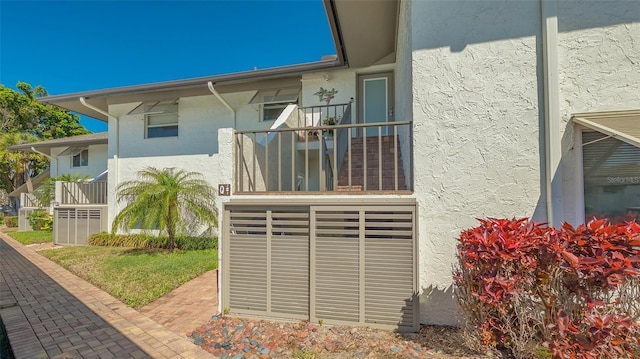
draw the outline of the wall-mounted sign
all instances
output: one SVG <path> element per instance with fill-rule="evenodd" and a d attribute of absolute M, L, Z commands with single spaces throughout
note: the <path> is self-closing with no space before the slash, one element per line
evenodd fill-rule
<path fill-rule="evenodd" d="M 218 187 L 218 195 L 221 196 L 230 196 L 230 184 L 219 184 Z"/>

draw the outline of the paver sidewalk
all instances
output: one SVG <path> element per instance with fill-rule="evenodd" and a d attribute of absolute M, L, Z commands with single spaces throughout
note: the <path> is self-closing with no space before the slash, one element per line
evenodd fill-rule
<path fill-rule="evenodd" d="M 188 282 L 169 293 L 140 309 L 139 311 L 155 321 L 177 333 L 187 335 L 199 326 L 207 323 L 210 319 L 212 315 L 217 314 L 218 299 L 217 296 L 217 270 L 212 270 Z"/>
<path fill-rule="evenodd" d="M 4 234 L 0 232 L 0 311 L 16 358 L 215 358 L 210 354 L 186 339 L 120 302 L 103 291 L 88 283 Z"/>

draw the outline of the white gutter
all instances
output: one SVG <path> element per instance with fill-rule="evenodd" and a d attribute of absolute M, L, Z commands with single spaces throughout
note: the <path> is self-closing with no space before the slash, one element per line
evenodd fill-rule
<path fill-rule="evenodd" d="M 561 159 L 562 155 L 561 140 L 561 127 L 560 104 L 558 52 L 558 33 L 557 0 L 540 0 L 542 32 L 542 53 L 544 76 L 543 92 L 544 108 L 545 167 L 545 191 L 547 215 L 547 220 L 550 226 L 559 226 L 563 219 L 562 186 L 562 178 Z"/>
<path fill-rule="evenodd" d="M 56 176 L 52 176 L 57 178 L 58 174 L 58 158 L 53 158 L 53 157 L 35 149 L 35 147 L 31 146 L 31 148 L 30 148 L 32 152 L 42 155 L 46 157 L 51 161 L 55 160 L 56 164 Z"/>
<path fill-rule="evenodd" d="M 209 91 L 228 109 L 230 110 L 233 115 L 233 125 L 234 131 L 237 127 L 237 124 L 236 111 L 229 105 L 227 101 L 223 99 L 216 89 L 214 87 L 212 81 L 208 81 L 207 86 L 208 84 Z"/>
<path fill-rule="evenodd" d="M 119 121 L 119 117 L 111 114 L 97 107 L 87 103 L 84 96 L 79 97 L 80 103 L 86 107 L 95 111 L 107 117 L 107 119 L 114 118 L 115 120 L 115 150 L 113 158 L 114 158 L 114 180 L 112 186 L 116 187 L 119 182 Z M 115 215 L 119 210 L 117 201 L 114 201 L 114 205 L 115 213 L 109 213 L 109 215 Z M 112 223 L 109 221 L 109 225 Z"/>

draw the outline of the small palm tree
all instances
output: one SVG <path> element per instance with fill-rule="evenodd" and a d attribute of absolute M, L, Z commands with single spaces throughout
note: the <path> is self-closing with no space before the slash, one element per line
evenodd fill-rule
<path fill-rule="evenodd" d="M 140 225 L 144 228 L 155 228 L 168 235 L 171 249 L 176 247 L 175 236 L 185 231 L 188 226 L 192 228 L 197 224 L 204 224 L 210 227 L 217 226 L 217 209 L 215 203 L 215 189 L 204 180 L 201 174 L 172 168 L 157 169 L 152 167 L 148 167 L 137 173 L 139 179 L 125 182 L 118 185 L 116 199 L 119 203 L 126 202 L 126 207 L 115 217 L 112 228 L 113 233 L 119 228 L 124 229 L 130 229 Z"/>

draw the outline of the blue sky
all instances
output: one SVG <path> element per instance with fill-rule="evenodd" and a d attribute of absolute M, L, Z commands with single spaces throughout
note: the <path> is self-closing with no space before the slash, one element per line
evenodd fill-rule
<path fill-rule="evenodd" d="M 321 0 L 271 1 L 75 1 L 14 1 L 0 0 L 0 83 L 13 89 L 18 81 L 43 85 L 51 95 L 196 77 L 308 62 L 317 61 L 324 55 L 336 54 Z M 106 131 L 106 124 L 84 117 L 81 122 L 93 132 Z"/>

